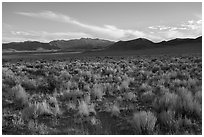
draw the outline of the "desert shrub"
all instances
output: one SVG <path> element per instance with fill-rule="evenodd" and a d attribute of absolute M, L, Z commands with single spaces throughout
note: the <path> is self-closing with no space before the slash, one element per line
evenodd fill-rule
<path fill-rule="evenodd" d="M 173 86 L 179 86 L 183 83 L 182 82 L 180 79 L 176 79 L 171 82 L 175 85 Z"/>
<path fill-rule="evenodd" d="M 114 81 L 118 83 L 122 81 L 122 78 L 119 76 L 115 76 L 114 79 Z"/>
<path fill-rule="evenodd" d="M 24 88 L 19 84 L 17 85 L 16 86 L 12 88 L 12 92 L 15 98 L 17 104 L 22 105 L 23 105 L 23 106 L 28 104 L 29 94 L 27 94 Z"/>
<path fill-rule="evenodd" d="M 158 117 L 158 121 L 160 125 L 161 130 L 163 130 L 167 132 L 173 132 L 171 133 L 175 132 L 176 128 L 175 130 L 175 122 L 176 124 L 175 116 L 175 112 L 170 110 L 166 110 L 162 111 L 161 113 L 159 113 Z"/>
<path fill-rule="evenodd" d="M 189 87 L 191 87 L 196 86 L 196 85 L 198 81 L 199 80 L 195 79 L 189 78 L 187 82 Z"/>
<path fill-rule="evenodd" d="M 125 93 L 124 97 L 126 100 L 130 100 L 130 101 L 135 99 L 136 97 L 136 95 L 134 93 L 130 92 L 126 93 Z"/>
<path fill-rule="evenodd" d="M 28 122 L 28 126 L 27 124 L 29 131 L 30 129 L 31 134 L 35 134 L 46 135 L 49 133 L 48 127 L 44 124 L 39 124 L 37 121 L 31 120 Z"/>
<path fill-rule="evenodd" d="M 151 91 L 153 90 L 148 90 L 150 91 L 143 92 L 140 97 L 141 97 L 141 101 L 145 103 L 152 104 L 153 100 L 154 102 L 155 96 L 155 94 Z"/>
<path fill-rule="evenodd" d="M 31 90 L 35 90 L 37 87 L 37 83 L 35 79 L 29 79 L 26 77 L 21 80 L 21 85 L 26 89 Z"/>
<path fill-rule="evenodd" d="M 196 92 L 194 97 L 196 101 L 198 101 L 201 105 L 202 103 L 202 90 L 200 90 Z"/>
<path fill-rule="evenodd" d="M 44 102 L 36 102 L 31 104 L 31 103 L 25 108 L 23 109 L 22 113 L 22 117 L 25 121 L 29 121 L 31 119 L 36 119 L 38 116 L 43 115 L 52 115 L 54 114 L 56 110 L 55 109 L 54 113 L 50 106 L 46 101 L 42 101 Z"/>
<path fill-rule="evenodd" d="M 143 92 L 151 90 L 151 86 L 146 83 L 144 83 L 139 87 L 140 91 L 142 91 Z"/>
<path fill-rule="evenodd" d="M 65 70 L 64 70 L 62 71 L 61 72 L 61 73 L 59 77 L 59 79 L 63 81 L 67 81 L 71 79 L 72 77 L 70 73 L 69 75 L 69 72 Z"/>
<path fill-rule="evenodd" d="M 2 70 L 2 74 L 3 78 L 9 77 L 13 77 L 14 74 L 13 71 L 6 67 L 3 67 Z"/>
<path fill-rule="evenodd" d="M 111 115 L 114 116 L 119 116 L 120 112 L 120 110 L 119 105 L 115 104 L 113 104 L 110 109 Z"/>
<path fill-rule="evenodd" d="M 163 110 L 169 110 L 167 109 L 175 110 L 177 109 L 178 95 L 174 93 L 166 92 L 165 92 L 163 96 L 159 97 L 156 98 L 154 102 L 154 106 L 153 104 L 154 107 L 156 111 L 157 109 L 157 112 L 161 112 Z"/>
<path fill-rule="evenodd" d="M 76 103 L 72 102 L 69 102 L 65 105 L 67 106 L 67 110 L 76 110 L 77 108 Z"/>
<path fill-rule="evenodd" d="M 102 85 L 100 84 L 94 84 L 93 87 L 91 94 L 94 98 L 101 100 L 104 94 L 104 90 Z"/>
<path fill-rule="evenodd" d="M 157 119 L 152 112 L 148 111 L 149 112 L 143 111 L 139 112 L 134 113 L 133 118 L 131 122 L 131 124 L 135 130 L 135 133 L 140 134 L 152 134 L 154 130 Z"/>
<path fill-rule="evenodd" d="M 128 89 L 129 87 L 130 81 L 129 80 L 126 80 L 122 81 L 122 82 L 120 86 L 121 86 L 121 89 Z"/>
<path fill-rule="evenodd" d="M 58 115 L 62 114 L 61 110 L 60 110 L 58 101 L 57 101 L 56 97 L 50 97 L 49 101 L 49 105 L 52 112 L 53 113 L 51 114 Z"/>
<path fill-rule="evenodd" d="M 70 90 L 72 91 L 67 90 L 63 92 L 63 96 L 64 100 L 68 101 L 72 100 L 75 101 L 82 98 L 83 96 L 83 92 L 77 89 L 78 90 Z"/>
<path fill-rule="evenodd" d="M 89 116 L 91 114 L 96 114 L 95 108 L 93 107 L 95 107 L 94 104 L 92 104 L 88 105 L 85 101 L 81 101 L 79 104 L 78 109 L 80 111 L 78 111 L 81 116 Z"/>
<path fill-rule="evenodd" d="M 193 102 L 193 106 L 194 110 L 193 108 L 193 114 L 197 115 L 196 116 L 195 118 L 198 118 L 200 121 L 202 118 L 202 103 L 201 105 L 198 101 L 194 100 Z"/>
<path fill-rule="evenodd" d="M 15 75 L 12 70 L 11 70 L 8 68 L 3 67 L 2 70 L 2 83 L 10 85 L 11 87 L 15 86 L 18 82 L 18 79 L 16 75 L 15 77 Z"/>
<path fill-rule="evenodd" d="M 89 112 L 88 105 L 83 101 L 79 103 L 79 108 L 78 106 L 79 114 L 82 116 L 88 116 L 89 114 Z"/>
<path fill-rule="evenodd" d="M 197 102 L 194 98 L 191 92 L 189 91 L 185 88 L 179 88 L 178 91 L 178 93 L 180 97 L 178 105 L 179 106 L 179 110 L 183 115 L 196 116 L 194 117 L 199 116 L 200 119 L 201 117 L 202 110 L 202 106 L 198 101 Z"/>
<path fill-rule="evenodd" d="M 90 104 L 91 100 L 91 98 L 90 94 L 85 94 L 84 97 L 84 101 L 88 104 Z"/>
<path fill-rule="evenodd" d="M 186 118 L 188 117 L 182 118 L 180 116 L 176 122 L 176 126 L 178 129 L 176 130 L 184 130 L 185 132 L 186 129 L 190 129 L 193 125 L 192 121 L 191 120 L 191 119 Z"/>
<path fill-rule="evenodd" d="M 169 72 L 168 75 L 169 78 L 173 79 L 177 77 L 177 72 L 175 71 L 171 71 L 173 72 Z"/>
<path fill-rule="evenodd" d="M 84 87 L 84 91 L 90 91 L 90 87 L 87 83 L 86 85 L 84 85 L 83 89 Z"/>

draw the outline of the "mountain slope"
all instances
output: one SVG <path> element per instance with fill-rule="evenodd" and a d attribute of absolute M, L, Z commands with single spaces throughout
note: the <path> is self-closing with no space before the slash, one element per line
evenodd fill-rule
<path fill-rule="evenodd" d="M 23 51 L 27 51 L 42 50 L 50 50 L 59 49 L 58 47 L 50 45 L 49 43 L 43 43 L 36 41 L 27 41 L 23 42 L 15 42 L 2 44 L 2 49 L 5 50 L 12 50 Z"/>
<path fill-rule="evenodd" d="M 115 42 L 106 40 L 98 39 L 83 38 L 79 39 L 70 40 L 64 41 L 66 40 L 58 40 L 52 41 L 48 43 L 43 43 L 35 41 L 15 42 L 4 44 L 2 44 L 2 47 L 3 51 L 38 51 L 49 50 L 70 51 L 68 50 L 75 51 L 81 50 L 86 51 L 91 51 L 100 50 L 106 52 L 110 51 L 111 52 L 128 51 L 132 51 L 148 49 L 152 50 L 156 48 L 160 48 L 175 47 L 180 47 L 179 50 L 182 47 L 186 49 L 197 48 L 197 49 L 202 51 L 202 36 L 201 36 L 195 39 L 188 39 L 190 38 L 184 39 L 175 39 L 167 41 L 163 41 L 158 43 L 155 43 L 149 40 L 142 38 L 126 41 L 121 41 Z"/>
<path fill-rule="evenodd" d="M 109 46 L 106 50 L 137 50 L 151 47 L 154 43 L 151 41 L 143 38 L 139 38 L 137 39 L 126 41 L 120 41 L 113 44 Z"/>
<path fill-rule="evenodd" d="M 101 49 L 105 48 L 110 45 L 114 43 L 114 42 L 106 40 L 99 39 L 81 38 L 82 39 L 66 40 L 68 41 L 62 40 L 58 40 L 52 41 L 48 43 L 43 43 L 35 41 L 16 42 L 2 44 L 2 48 L 5 52 L 7 50 L 10 51 L 31 51 L 40 50 L 38 51 L 47 50 L 84 50 L 88 50 Z"/>
<path fill-rule="evenodd" d="M 171 41 L 165 41 L 157 43 L 149 42 L 148 43 L 145 39 L 145 42 L 140 44 L 137 39 L 132 41 L 121 41 L 114 44 L 104 50 L 95 52 L 90 52 L 86 53 L 86 55 L 93 56 L 119 56 L 146 55 L 170 55 L 197 54 L 202 54 L 202 36 L 194 39 L 181 39 L 183 40 L 177 39 L 173 40 L 173 42 Z M 139 41 L 142 42 L 140 39 Z"/>
<path fill-rule="evenodd" d="M 150 49 L 161 48 L 165 48 L 171 46 L 171 47 L 173 46 L 174 47 L 182 45 L 193 46 L 195 44 L 200 46 L 201 49 L 202 47 L 202 36 L 199 37 L 194 39 L 187 38 L 185 39 L 181 39 L 177 38 L 172 40 L 159 42 L 160 43 L 155 43 L 149 40 L 143 38 L 133 39 L 135 40 L 124 41 L 120 41 L 115 43 L 111 45 L 104 50 L 109 51 L 120 51 L 137 50 Z M 201 44 L 196 44 L 199 43 Z"/>
<path fill-rule="evenodd" d="M 95 49 L 101 49 L 105 48 L 110 45 L 114 43 L 114 42 L 106 40 L 98 39 L 84 38 L 80 38 L 82 39 L 76 39 L 70 40 L 64 41 L 66 40 L 61 40 L 51 41 L 49 44 L 60 48 L 61 49 L 75 50 L 78 49 L 88 50 Z"/>
<path fill-rule="evenodd" d="M 178 38 L 167 41 L 163 41 L 159 43 L 156 44 L 169 45 L 176 45 L 187 44 L 191 43 L 202 42 L 202 36 L 199 37 L 194 39 L 192 38 L 183 38 L 185 39 Z"/>

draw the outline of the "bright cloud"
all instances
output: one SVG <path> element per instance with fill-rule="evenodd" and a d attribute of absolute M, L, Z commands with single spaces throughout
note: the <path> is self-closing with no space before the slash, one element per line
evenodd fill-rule
<path fill-rule="evenodd" d="M 80 32 L 58 32 L 52 33 L 44 31 L 10 31 L 10 33 L 12 36 L 13 37 L 8 37 L 8 34 L 3 34 L 3 39 L 2 37 L 3 42 L 7 42 L 20 41 L 26 41 L 28 40 L 35 41 L 48 42 L 53 40 L 66 39 L 64 40 L 69 39 L 76 39 L 80 37 L 92 37 L 92 35 Z"/>
<path fill-rule="evenodd" d="M 191 30 L 197 30 L 201 32 L 202 30 L 202 20 L 194 21 L 195 20 L 192 20 L 188 21 L 188 22 L 181 25 L 182 26 L 187 28 Z"/>
<path fill-rule="evenodd" d="M 47 19 L 60 22 L 68 23 L 73 24 L 78 26 L 92 31 L 92 32 L 96 32 L 105 35 L 109 35 L 107 36 L 114 38 L 112 39 L 117 39 L 132 38 L 143 37 L 146 35 L 142 32 L 137 30 L 130 30 L 117 28 L 116 26 L 110 25 L 104 25 L 103 27 L 92 25 L 87 24 L 80 22 L 75 19 L 63 14 L 57 13 L 55 13 L 51 11 L 45 11 L 38 13 L 23 12 L 19 12 L 15 13 L 17 14 L 30 17 L 40 18 Z"/>
<path fill-rule="evenodd" d="M 171 28 L 167 26 L 151 26 L 147 28 L 150 28 L 148 29 L 159 30 L 166 30 Z"/>
<path fill-rule="evenodd" d="M 158 35 L 162 37 L 163 39 L 167 40 L 175 38 L 194 38 L 198 36 L 202 35 L 202 20 L 190 20 L 185 22 L 180 24 L 181 25 L 171 26 L 167 26 L 161 25 L 163 26 L 151 26 L 147 28 L 151 30 L 152 31 L 153 31 Z"/>

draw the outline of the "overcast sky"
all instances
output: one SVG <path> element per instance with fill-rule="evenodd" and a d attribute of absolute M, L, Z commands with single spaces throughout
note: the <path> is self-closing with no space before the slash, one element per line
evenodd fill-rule
<path fill-rule="evenodd" d="M 139 2 L 131 3 L 58 3 L 43 3 L 39 2 L 33 3 L 27 2 L 29 3 L 8 3 L 4 2 L 2 8 L 2 27 L 3 31 L 2 38 L 3 42 L 11 42 L 18 41 L 35 40 L 43 42 L 48 42 L 52 40 L 62 39 L 66 40 L 73 39 L 77 39 L 83 37 L 106 39 L 115 41 L 122 40 L 127 40 L 139 38 L 146 38 L 155 42 L 177 38 L 194 38 L 202 35 L 202 2 L 192 3 L 180 3 L 176 2 L 172 3 L 160 3 L 156 2 L 152 3 L 148 2 L 144 3 Z"/>

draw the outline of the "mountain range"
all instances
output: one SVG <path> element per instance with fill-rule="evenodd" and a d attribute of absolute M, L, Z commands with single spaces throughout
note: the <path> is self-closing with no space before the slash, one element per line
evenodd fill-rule
<path fill-rule="evenodd" d="M 42 51 L 46 51 L 50 50 L 55 51 L 93 51 L 97 50 L 106 51 L 126 51 L 135 50 L 150 49 L 168 47 L 182 47 L 182 45 L 186 45 L 191 47 L 191 49 L 193 45 L 198 45 L 196 46 L 202 49 L 202 36 L 199 37 L 194 39 L 190 38 L 180 39 L 178 38 L 167 41 L 164 41 L 156 43 L 144 38 L 140 38 L 126 41 L 120 41 L 116 42 L 107 40 L 97 39 L 85 38 L 69 40 L 57 40 L 51 41 L 48 43 L 44 43 L 36 41 L 15 42 L 7 43 L 3 43 L 2 46 L 3 52 L 5 51 L 9 52 L 10 51 L 37 51 L 35 52 Z"/>
<path fill-rule="evenodd" d="M 15 42 L 14 42 L 2 44 L 2 47 L 3 51 L 36 51 L 57 50 L 70 51 L 77 50 L 81 50 L 85 51 L 86 50 L 103 49 L 110 45 L 114 43 L 113 41 L 104 40 L 100 39 L 82 38 L 81 39 L 63 40 L 57 40 L 51 41 L 48 43 L 43 43 L 36 41 Z"/>

